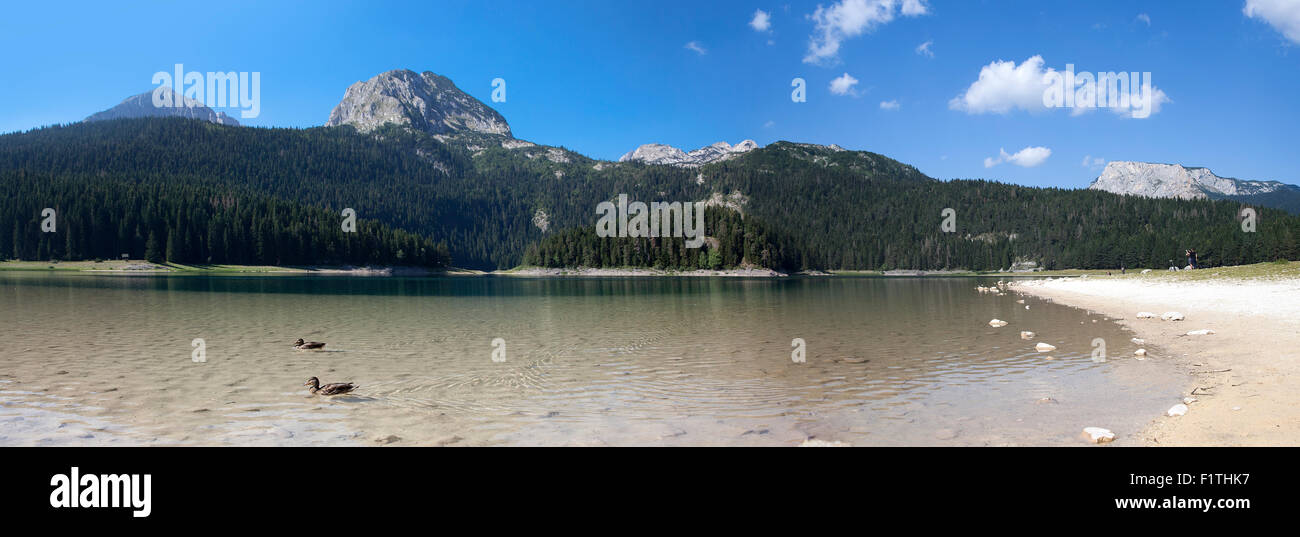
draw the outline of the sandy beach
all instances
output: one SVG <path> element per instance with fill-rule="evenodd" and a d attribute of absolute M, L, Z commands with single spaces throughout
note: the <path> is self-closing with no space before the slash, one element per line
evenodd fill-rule
<path fill-rule="evenodd" d="M 1300 277 L 1294 274 L 1295 263 L 1258 270 L 1262 265 L 1177 273 L 1158 272 L 1109 277 L 1067 278 L 1011 282 L 1010 290 L 1105 314 L 1135 332 L 1145 342 L 1148 360 L 1171 360 L 1190 373 L 1191 380 L 1184 395 L 1195 399 L 1184 416 L 1158 416 L 1140 435 L 1143 444 L 1158 446 L 1288 446 L 1300 444 L 1300 295 Z M 1160 319 L 1166 312 L 1181 312 L 1185 320 L 1169 321 Z M 1139 312 L 1153 312 L 1156 318 L 1138 318 Z M 1188 335 L 1200 330 L 1213 330 L 1212 334 Z M 1112 356 L 1121 360 L 1136 359 L 1131 356 Z M 1181 402 L 1171 399 L 1170 408 Z"/>

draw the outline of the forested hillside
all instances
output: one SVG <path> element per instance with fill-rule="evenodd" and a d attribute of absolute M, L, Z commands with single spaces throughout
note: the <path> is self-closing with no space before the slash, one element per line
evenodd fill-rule
<path fill-rule="evenodd" d="M 6 171 L 0 173 L 0 259 L 57 260 L 115 259 L 125 253 L 133 259 L 190 264 L 316 265 L 372 264 L 447 267 L 450 260 L 446 245 L 369 220 L 356 220 L 355 232 L 343 232 L 342 215 L 306 205 L 289 203 L 238 189 L 217 189 L 197 184 L 135 183 L 104 176 L 52 175 Z M 52 216 L 52 232 L 42 231 L 42 221 Z M 54 214 L 43 214 L 48 207 Z"/>
<path fill-rule="evenodd" d="M 129 243 L 133 253 L 145 254 L 151 229 L 164 251 L 173 228 L 179 230 L 175 251 L 189 260 L 221 259 L 290 264 L 308 258 L 354 262 L 358 255 L 389 262 L 416 257 L 426 264 L 444 262 L 429 245 L 445 243 L 453 265 L 474 268 L 508 268 L 527 261 L 542 264 L 582 262 L 699 265 L 698 252 L 652 256 L 624 255 L 621 245 L 592 243 L 596 204 L 624 193 L 639 201 L 721 200 L 744 212 L 746 226 L 764 230 L 769 257 L 753 259 L 740 239 L 739 255 L 724 259 L 795 269 L 1002 269 L 1017 261 L 1036 261 L 1049 268 L 1159 267 L 1180 258 L 1184 248 L 1196 248 L 1210 264 L 1232 264 L 1299 257 L 1300 218 L 1259 208 L 1256 233 L 1242 233 L 1238 218 L 1240 202 L 1133 198 L 1095 191 L 1033 188 L 985 181 L 935 181 L 909 166 L 877 154 L 781 141 L 733 159 L 692 169 L 634 163 L 598 162 L 563 148 L 540 146 L 497 135 L 470 133 L 436 136 L 388 126 L 363 135 L 348 127 L 297 129 L 238 128 L 170 117 L 74 124 L 0 136 L 0 176 L 10 213 L 0 214 L 0 232 L 11 245 L 0 252 L 24 257 L 117 257 L 103 241 L 88 238 L 82 247 L 75 235 L 107 236 L 104 226 L 114 228 L 113 251 Z M 375 220 L 378 246 L 330 243 L 342 208 L 353 208 L 361 220 Z M 60 218 L 74 226 L 62 245 L 38 232 L 39 209 L 61 203 Z M 212 199 L 246 199 L 246 212 L 219 211 Z M 955 212 L 956 232 L 945 233 L 939 228 L 946 208 Z M 212 224 L 222 228 L 220 242 L 209 239 Z"/>

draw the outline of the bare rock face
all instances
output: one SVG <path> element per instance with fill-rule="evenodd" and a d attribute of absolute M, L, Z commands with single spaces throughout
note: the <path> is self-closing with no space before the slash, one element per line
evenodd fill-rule
<path fill-rule="evenodd" d="M 1122 161 L 1113 161 L 1108 163 L 1100 176 L 1090 185 L 1090 189 L 1107 191 L 1112 193 L 1162 198 L 1200 199 L 1216 196 L 1246 196 L 1270 193 L 1288 186 L 1275 181 L 1250 181 L 1217 176 L 1207 168 L 1187 167 L 1176 164 L 1164 164 Z"/>
<path fill-rule="evenodd" d="M 757 143 L 752 140 L 745 140 L 733 146 L 726 142 L 718 142 L 711 145 L 688 152 L 663 144 L 646 144 L 620 157 L 619 162 L 638 161 L 650 164 L 670 165 L 684 167 L 697 167 L 706 164 L 730 159 L 758 148 Z"/>
<path fill-rule="evenodd" d="M 162 87 L 127 98 L 114 107 L 94 114 L 86 118 L 85 122 L 119 119 L 147 117 L 180 117 L 202 120 L 224 125 L 239 126 L 238 121 L 222 112 L 218 112 L 206 106 L 202 102 L 175 94 L 170 88 Z M 153 92 L 160 91 L 160 100 L 166 103 L 172 103 L 174 94 L 181 101 L 179 106 L 154 106 Z"/>
<path fill-rule="evenodd" d="M 387 123 L 404 125 L 432 134 L 443 134 L 469 131 L 512 137 L 507 121 L 497 112 L 480 101 L 458 89 L 450 79 L 428 71 L 418 74 L 409 70 L 393 70 L 378 75 L 364 82 L 356 82 L 348 88 L 343 99 L 331 112 L 327 126 L 351 125 L 365 133 Z"/>

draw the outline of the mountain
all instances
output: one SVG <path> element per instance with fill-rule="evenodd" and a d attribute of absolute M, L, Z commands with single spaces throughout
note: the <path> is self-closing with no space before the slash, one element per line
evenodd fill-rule
<path fill-rule="evenodd" d="M 422 263 L 444 264 L 438 246 L 445 242 L 452 266 L 487 269 L 517 267 L 535 244 L 547 264 L 593 261 L 621 266 L 717 266 L 705 251 L 682 250 L 679 239 L 638 239 L 616 249 L 589 242 L 597 204 L 624 194 L 637 201 L 722 201 L 743 207 L 744 229 L 733 229 L 723 213 L 709 236 L 722 238 L 721 265 L 757 265 L 780 269 L 944 269 L 998 270 L 1026 260 L 1047 268 L 1161 267 L 1191 245 L 1213 266 L 1300 257 L 1300 217 L 1260 207 L 1257 233 L 1242 233 L 1237 218 L 1242 203 L 1228 200 L 1146 198 L 1085 189 L 1067 190 L 968 180 L 937 181 L 904 163 L 876 153 L 783 141 L 696 168 L 598 162 L 576 153 L 522 143 L 467 146 L 462 135 L 441 137 L 390 124 L 363 135 L 352 128 L 212 128 L 208 123 L 178 118 L 140 118 L 75 124 L 0 135 L 0 257 L 77 259 L 107 254 L 98 248 L 145 256 L 151 243 L 172 248 L 182 259 L 208 263 L 346 259 L 391 260 L 422 255 Z M 345 207 L 389 230 L 357 243 L 337 234 L 339 213 Z M 46 206 L 59 211 L 59 233 L 39 233 L 41 213 Z M 255 199 L 267 200 L 255 220 L 236 212 Z M 940 227 L 948 208 L 956 212 L 956 232 L 944 233 Z M 45 185 L 64 185 L 57 192 L 42 190 Z M 276 207 L 296 207 L 297 216 Z M 542 243 L 561 234 L 561 243 Z M 484 140 L 502 136 L 473 133 Z M 292 225 L 305 224 L 300 237 Z"/>
<path fill-rule="evenodd" d="M 446 264 L 477 269 L 509 268 L 520 264 L 691 267 L 760 266 L 777 269 L 946 269 L 995 270 L 1030 261 L 1046 268 L 1160 267 L 1195 246 L 1206 264 L 1220 265 L 1300 258 L 1300 218 L 1260 205 L 1257 233 L 1242 233 L 1237 218 L 1244 202 L 1219 193 L 1188 199 L 1117 195 L 1097 189 L 1036 188 L 979 180 L 934 180 L 907 164 L 873 152 L 794 142 L 718 144 L 687 153 L 657 149 L 677 160 L 657 165 L 650 147 L 617 163 L 595 160 L 567 149 L 514 139 L 501 116 L 436 74 L 392 71 L 352 87 L 334 115 L 336 126 L 309 128 L 216 129 L 201 120 L 150 117 L 87 122 L 0 135 L 0 257 L 76 259 L 159 254 L 185 262 L 277 264 L 347 262 Z M 621 238 L 616 244 L 593 237 L 595 207 L 622 194 L 635 201 L 706 202 L 706 248 L 685 249 L 680 238 Z M 338 218 L 344 208 L 356 211 L 361 235 L 339 235 Z M 47 207 L 57 209 L 59 231 L 40 233 L 41 212 Z M 1232 191 L 1237 198 L 1275 195 L 1288 189 L 1249 189 L 1249 184 Z M 388 106 L 401 113 L 368 113 Z M 954 233 L 940 227 L 954 217 Z"/>
<path fill-rule="evenodd" d="M 1275 181 L 1252 181 L 1218 176 L 1207 168 L 1199 167 L 1186 167 L 1181 165 L 1124 161 L 1111 161 L 1089 188 L 1118 194 L 1162 198 L 1195 199 L 1228 199 L 1300 213 L 1300 187 Z"/>
<path fill-rule="evenodd" d="M 387 123 L 409 126 L 419 131 L 431 134 L 444 134 L 466 132 L 511 136 L 510 127 L 500 114 L 475 98 L 461 91 L 450 79 L 428 71 L 418 74 L 410 70 L 392 70 L 378 75 L 366 81 L 353 83 L 346 91 L 342 100 L 331 112 L 326 126 L 352 125 L 365 134 Z"/>
<path fill-rule="evenodd" d="M 154 107 L 153 96 L 155 91 L 160 92 L 160 98 L 166 102 L 170 102 L 173 91 L 165 86 L 126 99 L 114 107 L 91 115 L 84 120 L 88 122 L 121 119 L 149 117 L 180 117 L 205 121 L 224 125 L 239 126 L 238 121 L 222 112 L 216 112 L 199 101 L 181 96 L 184 105 L 178 107 L 168 106 Z"/>
<path fill-rule="evenodd" d="M 711 145 L 688 152 L 665 144 L 645 144 L 621 156 L 618 162 L 625 162 L 636 161 L 648 164 L 667 165 L 683 167 L 695 167 L 732 158 L 758 148 L 758 144 L 752 140 L 745 140 L 733 146 L 725 142 L 718 142 Z"/>

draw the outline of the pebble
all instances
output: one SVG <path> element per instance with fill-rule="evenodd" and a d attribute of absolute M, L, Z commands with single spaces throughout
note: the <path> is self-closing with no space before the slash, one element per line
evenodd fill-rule
<path fill-rule="evenodd" d="M 1171 417 L 1184 416 L 1188 411 L 1188 407 L 1184 404 L 1180 403 L 1173 406 L 1167 411 L 1167 415 Z"/>
<path fill-rule="evenodd" d="M 1046 343 L 1039 342 L 1034 348 L 1039 352 L 1048 352 L 1053 351 L 1058 348 L 1054 346 Z"/>

